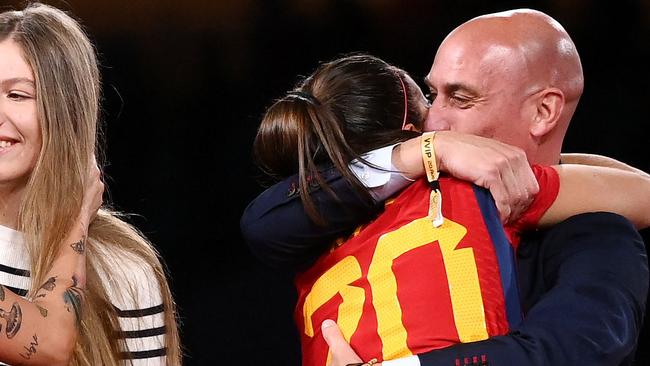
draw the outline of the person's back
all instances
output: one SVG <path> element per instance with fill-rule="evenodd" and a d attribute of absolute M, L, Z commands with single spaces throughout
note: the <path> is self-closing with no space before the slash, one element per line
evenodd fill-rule
<path fill-rule="evenodd" d="M 504 228 L 500 222 L 491 196 L 488 191 L 461 180 L 445 176 L 439 179 L 442 202 L 443 221 L 439 226 L 436 222 L 437 204 L 428 183 L 421 179 L 387 202 L 385 210 L 376 220 L 356 230 L 352 237 L 344 242 L 340 241 L 327 253 L 323 255 L 308 269 L 295 275 L 298 297 L 295 315 L 302 342 L 303 365 L 326 365 L 328 350 L 318 325 L 326 319 L 336 319 L 344 335 L 362 359 L 390 360 L 446 347 L 459 343 L 473 342 L 504 334 L 521 321 L 514 255 L 520 231 L 534 226 L 556 197 L 559 181 L 554 169 L 537 167 L 535 171 L 543 188 L 530 208 L 522 217 Z"/>

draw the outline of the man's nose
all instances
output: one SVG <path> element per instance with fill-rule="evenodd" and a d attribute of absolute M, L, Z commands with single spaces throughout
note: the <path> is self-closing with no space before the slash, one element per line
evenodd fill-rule
<path fill-rule="evenodd" d="M 450 130 L 450 126 L 446 118 L 444 118 L 443 114 L 439 107 L 434 102 L 428 110 L 426 118 L 424 124 L 424 131 Z"/>

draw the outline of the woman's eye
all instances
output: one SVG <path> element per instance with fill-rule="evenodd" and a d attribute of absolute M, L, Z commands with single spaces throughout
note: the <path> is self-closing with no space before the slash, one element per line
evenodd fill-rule
<path fill-rule="evenodd" d="M 14 92 L 9 92 L 11 93 L 8 93 L 7 97 L 12 100 L 22 100 L 30 98 L 30 96 L 26 94 Z"/>

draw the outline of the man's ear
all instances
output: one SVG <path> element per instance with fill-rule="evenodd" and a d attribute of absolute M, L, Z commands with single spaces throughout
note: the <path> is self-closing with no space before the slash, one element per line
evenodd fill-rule
<path fill-rule="evenodd" d="M 550 87 L 540 91 L 535 97 L 535 112 L 530 129 L 530 133 L 534 136 L 540 138 L 547 134 L 555 128 L 564 108 L 565 100 L 563 92 L 559 89 Z"/>

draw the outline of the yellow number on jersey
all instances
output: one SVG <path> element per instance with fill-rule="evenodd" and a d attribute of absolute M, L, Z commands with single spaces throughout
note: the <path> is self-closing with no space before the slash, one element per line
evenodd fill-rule
<path fill-rule="evenodd" d="M 434 227 L 430 217 L 424 217 L 415 220 L 391 232 L 382 235 L 378 241 L 368 272 L 367 278 L 371 289 L 373 306 L 377 315 L 378 328 L 377 332 L 383 343 L 383 359 L 387 360 L 408 356 L 412 354 L 407 345 L 407 332 L 402 321 L 402 311 L 397 294 L 397 280 L 392 269 L 393 261 L 405 253 L 417 248 L 437 241 L 440 246 L 445 270 L 447 275 L 455 323 L 461 342 L 472 342 L 488 338 L 484 309 L 475 258 L 472 248 L 455 249 L 468 231 L 465 227 L 448 219 L 439 227 Z M 349 340 L 356 330 L 361 316 L 365 297 L 363 289 L 349 284 L 362 277 L 361 267 L 355 257 L 348 256 L 332 267 L 318 279 L 307 296 L 303 309 L 305 332 L 308 336 L 313 337 L 313 326 L 311 317 L 316 310 L 338 293 L 344 299 L 338 310 L 338 323 L 346 340 Z"/>

